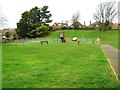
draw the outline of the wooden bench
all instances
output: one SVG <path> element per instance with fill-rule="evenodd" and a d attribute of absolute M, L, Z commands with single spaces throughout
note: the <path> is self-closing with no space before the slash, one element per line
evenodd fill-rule
<path fill-rule="evenodd" d="M 41 41 L 41 44 L 45 43 L 48 44 L 48 41 Z"/>

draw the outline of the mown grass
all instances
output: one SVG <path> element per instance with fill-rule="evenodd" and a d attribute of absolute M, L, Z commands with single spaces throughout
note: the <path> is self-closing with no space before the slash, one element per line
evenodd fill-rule
<path fill-rule="evenodd" d="M 40 42 L 36 43 L 18 43 L 6 44 L 2 46 L 3 52 L 2 50 L 3 61 L 2 68 L 3 66 L 2 73 L 2 87 L 5 88 L 117 88 L 118 86 L 118 82 L 106 59 L 106 58 L 101 49 L 96 43 L 94 43 L 89 46 L 89 43 L 83 43 L 77 46 L 77 42 L 72 42 L 71 40 L 73 36 L 78 36 L 81 40 L 82 36 L 90 40 L 97 37 L 99 35 L 101 38 L 102 43 L 107 43 L 112 45 L 116 47 L 117 45 L 117 39 L 114 40 L 115 44 L 113 44 L 109 41 L 108 37 L 112 38 L 117 36 L 117 31 L 112 31 L 103 32 L 97 31 L 77 31 L 69 30 L 71 31 L 66 30 L 64 31 L 67 37 L 69 42 L 65 43 L 61 43 L 60 41 L 55 41 L 54 43 L 54 39 L 58 37 L 60 32 L 64 32 L 62 30 L 61 31 L 57 31 L 52 33 L 48 36 L 41 39 L 41 38 L 36 40 L 48 40 L 50 44 L 45 44 L 41 45 Z M 114 33 L 114 35 L 109 36 L 111 33 L 112 35 Z M 36 41 L 32 40 L 31 42 Z"/>
<path fill-rule="evenodd" d="M 3 70 L 3 83 L 3 88 L 54 88 L 116 88 L 118 87 L 118 83 L 102 51 L 100 47 L 95 44 L 88 46 L 87 44 L 78 46 L 77 44 L 73 43 L 60 44 L 56 43 L 57 44 L 41 45 L 37 44 L 23 45 L 14 45 L 16 44 L 8 45 L 3 45 L 3 66 L 2 64 Z"/>

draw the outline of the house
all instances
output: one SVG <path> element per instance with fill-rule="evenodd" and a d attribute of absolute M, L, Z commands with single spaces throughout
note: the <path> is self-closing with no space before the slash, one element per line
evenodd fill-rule
<path fill-rule="evenodd" d="M 71 26 L 72 28 L 77 30 L 82 28 L 84 26 L 78 21 L 74 22 Z"/>
<path fill-rule="evenodd" d="M 117 23 L 113 23 L 112 26 L 112 30 L 116 30 L 120 29 L 119 26 L 119 24 Z"/>
<path fill-rule="evenodd" d="M 111 27 L 111 30 L 116 30 L 120 29 L 119 26 L 119 24 L 117 23 L 109 22 L 109 27 Z M 101 26 L 101 22 L 99 21 L 97 21 L 88 26 L 90 27 L 94 27 L 96 30 L 100 28 Z"/>
<path fill-rule="evenodd" d="M 7 38 L 3 35 L 8 32 L 10 33 L 10 37 L 8 38 L 13 39 L 15 37 L 13 36 L 16 32 L 17 31 L 13 28 L 14 29 L 8 28 L 6 29 L 4 29 L 0 30 L 0 31 L 2 38 L 6 39 L 4 38 Z"/>
<path fill-rule="evenodd" d="M 56 30 L 63 29 L 68 27 L 68 24 L 66 23 L 61 23 L 55 22 L 52 26 L 52 30 Z"/>

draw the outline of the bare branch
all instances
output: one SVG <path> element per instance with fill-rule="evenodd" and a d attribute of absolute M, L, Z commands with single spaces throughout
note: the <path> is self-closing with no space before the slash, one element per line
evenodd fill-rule
<path fill-rule="evenodd" d="M 0 27 L 2 27 L 2 28 L 6 26 L 7 25 L 6 21 L 7 23 L 7 19 L 4 18 L 6 17 L 0 17 Z"/>
<path fill-rule="evenodd" d="M 101 3 L 99 4 L 95 14 L 93 16 L 94 20 L 99 21 L 104 23 L 105 21 L 109 21 L 109 22 L 114 20 L 115 19 L 117 15 L 117 11 L 116 7 L 115 3 L 116 4 L 115 2 L 103 2 L 105 3 Z"/>
<path fill-rule="evenodd" d="M 80 18 L 80 14 L 79 11 L 77 12 L 74 14 L 73 13 L 72 19 L 72 23 L 73 23 L 77 22 Z"/>

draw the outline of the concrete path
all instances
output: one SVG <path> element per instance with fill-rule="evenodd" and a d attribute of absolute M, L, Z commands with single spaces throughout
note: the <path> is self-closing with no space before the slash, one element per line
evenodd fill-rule
<path fill-rule="evenodd" d="M 102 48 L 104 52 L 107 57 L 109 63 L 114 72 L 119 80 L 120 80 L 120 54 L 119 56 L 120 51 L 117 49 L 109 45 L 101 45 L 101 49 Z"/>

